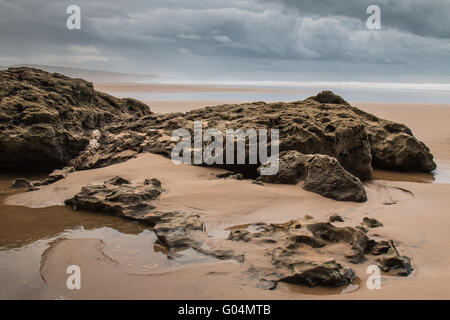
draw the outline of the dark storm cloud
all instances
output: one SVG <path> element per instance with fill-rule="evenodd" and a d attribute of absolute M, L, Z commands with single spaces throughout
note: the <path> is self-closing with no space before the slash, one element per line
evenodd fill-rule
<path fill-rule="evenodd" d="M 364 21 L 366 18 L 366 10 L 369 5 L 378 5 L 382 13 L 382 21 L 384 26 L 397 28 L 397 29 L 423 36 L 429 36 L 446 38 L 450 38 L 450 0 L 348 0 L 344 1 L 328 0 L 281 0 L 287 7 L 296 9 L 303 14 L 315 14 L 321 16 L 338 16 L 349 17 Z M 273 0 L 263 0 L 266 1 L 275 1 Z"/>
<path fill-rule="evenodd" d="M 379 4 L 382 11 L 382 31 L 369 31 L 365 26 L 366 12 L 369 1 L 361 0 L 336 1 L 328 0 L 281 1 L 265 0 L 150 0 L 109 1 L 101 0 L 80 1 L 52 0 L 17 0 L 13 2 L 0 0 L 0 64 L 31 63 L 68 65 L 99 68 L 120 71 L 192 75 L 213 74 L 220 78 L 232 73 L 238 77 L 257 76 L 261 78 L 309 77 L 318 74 L 322 77 L 338 79 L 372 78 L 374 74 L 385 75 L 387 70 L 397 70 L 396 78 L 408 77 L 413 67 L 416 74 L 447 76 L 450 71 L 448 59 L 450 55 L 449 1 L 437 0 L 432 1 L 398 0 L 370 1 L 370 4 Z M 66 7 L 72 4 L 80 5 L 82 13 L 82 29 L 73 31 L 66 28 Z"/>

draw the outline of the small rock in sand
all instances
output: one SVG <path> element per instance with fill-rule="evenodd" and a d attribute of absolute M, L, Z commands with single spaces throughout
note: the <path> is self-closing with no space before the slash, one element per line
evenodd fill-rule
<path fill-rule="evenodd" d="M 383 224 L 377 220 L 373 218 L 365 217 L 364 218 L 362 223 L 368 227 L 371 228 L 383 227 Z"/>

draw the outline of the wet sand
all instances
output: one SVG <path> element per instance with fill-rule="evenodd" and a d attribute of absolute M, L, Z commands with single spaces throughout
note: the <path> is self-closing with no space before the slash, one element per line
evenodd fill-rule
<path fill-rule="evenodd" d="M 184 165 L 176 166 L 170 160 L 158 155 L 142 154 L 135 159 L 105 168 L 71 173 L 67 178 L 33 192 L 19 193 L 8 191 L 13 176 L 1 177 L 0 189 L 5 190 L 2 197 L 8 196 L 1 206 L 0 245 L 0 298 L 63 298 L 177 299 L 450 299 L 450 253 L 448 249 L 450 222 L 450 188 L 448 172 L 450 160 L 450 129 L 447 123 L 450 115 L 450 105 L 406 105 L 371 103 L 352 103 L 362 109 L 382 117 L 407 124 L 416 136 L 430 146 L 439 166 L 437 175 L 409 173 L 396 173 L 378 170 L 374 173 L 375 180 L 365 184 L 369 200 L 365 203 L 337 202 L 303 190 L 300 185 L 256 185 L 247 180 L 239 181 L 214 178 L 214 174 L 222 170 Z M 415 271 L 407 278 L 382 275 L 382 290 L 369 290 L 365 284 L 367 279 L 366 268 L 373 261 L 351 266 L 359 277 L 344 295 L 341 289 L 313 288 L 284 284 L 272 291 L 256 288 L 257 282 L 245 273 L 253 261 L 257 261 L 259 252 L 250 252 L 247 261 L 242 264 L 232 261 L 219 261 L 188 250 L 174 261 L 170 261 L 158 245 L 156 237 L 148 226 L 118 218 L 78 211 L 62 206 L 63 201 L 79 191 L 82 186 L 89 183 L 100 183 L 118 174 L 133 181 L 141 181 L 148 177 L 155 177 L 161 180 L 165 191 L 155 205 L 162 210 L 181 210 L 198 213 L 204 221 L 209 235 L 208 246 L 221 247 L 230 227 L 263 221 L 267 223 L 282 223 L 309 214 L 319 221 L 326 220 L 333 213 L 339 213 L 346 221 L 337 225 L 358 225 L 366 215 L 384 222 L 384 227 L 369 230 L 369 237 L 395 239 L 401 253 L 411 257 Z M 207 105 L 215 105 L 218 101 L 150 101 L 149 105 L 156 112 L 186 111 Z M 82 290 L 67 290 L 65 268 L 71 264 L 79 264 L 82 270 Z M 328 255 L 343 260 L 340 247 L 327 246 Z"/>
<path fill-rule="evenodd" d="M 181 210 L 198 213 L 206 223 L 206 229 L 211 238 L 206 243 L 210 246 L 220 246 L 230 226 L 256 222 L 281 223 L 309 214 L 319 221 L 326 220 L 333 213 L 339 213 L 346 221 L 343 225 L 357 225 L 365 215 L 383 221 L 385 227 L 370 230 L 369 236 L 393 239 L 397 241 L 399 250 L 412 258 L 415 271 L 409 278 L 383 276 L 382 290 L 368 290 L 364 285 L 367 278 L 365 271 L 371 260 L 359 265 L 352 265 L 363 285 L 356 291 L 342 295 L 336 295 L 324 288 L 326 298 L 382 298 L 386 299 L 407 298 L 450 298 L 450 288 L 442 285 L 450 280 L 447 271 L 450 267 L 450 253 L 447 249 L 447 232 L 450 227 L 449 200 L 450 185 L 377 180 L 365 184 L 369 200 L 365 203 L 337 202 L 303 190 L 300 185 L 256 185 L 247 180 L 239 181 L 212 178 L 217 169 L 173 164 L 170 159 L 151 154 L 141 154 L 135 159 L 105 168 L 71 173 L 67 178 L 36 191 L 12 195 L 5 200 L 7 204 L 43 207 L 60 203 L 80 190 L 81 186 L 88 183 L 99 183 L 119 173 L 133 182 L 152 177 L 159 178 L 166 190 L 156 204 L 158 210 Z M 133 273 L 127 270 L 127 265 L 112 258 L 102 250 L 103 243 L 94 240 L 62 242 L 50 248 L 42 258 L 41 267 L 42 276 L 50 287 L 70 298 L 194 298 L 199 299 L 244 297 L 284 299 L 323 298 L 323 294 L 299 290 L 291 285 L 282 285 L 279 289 L 272 291 L 258 289 L 255 282 L 245 275 L 245 271 L 258 257 L 249 252 L 248 262 L 241 265 L 233 262 L 202 263 L 156 274 L 150 276 L 137 267 Z M 89 274 L 85 289 L 81 292 L 75 292 L 64 289 L 66 276 L 63 269 L 69 263 L 85 265 Z M 330 247 L 328 255 L 339 257 L 339 250 L 334 250 Z M 147 288 L 163 286 L 166 290 L 154 292 Z"/>

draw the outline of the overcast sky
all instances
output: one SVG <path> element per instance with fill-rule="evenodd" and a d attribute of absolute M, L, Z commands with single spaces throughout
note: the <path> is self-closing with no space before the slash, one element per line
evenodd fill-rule
<path fill-rule="evenodd" d="M 450 0 L 230 0 L 134 0 L 120 1 L 92 0 L 86 1 L 44 0 L 0 0 L 0 65 L 7 65 L 28 63 L 89 68 L 121 72 L 155 74 L 173 79 L 234 80 L 280 80 L 412 82 L 450 82 Z M 68 30 L 66 26 L 66 7 L 76 3 L 81 9 L 81 30 Z M 382 30 L 372 31 L 367 29 L 366 22 L 369 15 L 365 11 L 370 4 L 380 5 Z"/>

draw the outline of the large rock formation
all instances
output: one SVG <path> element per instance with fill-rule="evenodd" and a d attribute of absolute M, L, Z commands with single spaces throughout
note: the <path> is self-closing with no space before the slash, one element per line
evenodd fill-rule
<path fill-rule="evenodd" d="M 208 129 L 218 129 L 225 135 L 225 129 L 280 129 L 280 151 L 294 150 L 304 154 L 322 154 L 335 158 L 347 171 L 363 181 L 372 178 L 372 166 L 400 170 L 430 171 L 436 168 L 428 148 L 416 139 L 405 126 L 375 117 L 351 106 L 346 102 L 341 104 L 331 103 L 322 103 L 318 101 L 343 101 L 343 99 L 330 93 L 323 93 L 315 97 L 291 103 L 271 103 L 257 102 L 238 105 L 224 105 L 199 109 L 184 113 L 150 114 L 134 121 L 109 125 L 102 128 L 98 148 L 86 150 L 70 163 L 77 168 L 82 169 L 106 166 L 117 161 L 115 157 L 131 157 L 140 152 L 150 152 L 169 155 L 175 144 L 170 138 L 173 130 L 184 128 L 190 131 L 193 141 L 193 121 L 203 121 L 203 133 Z M 227 165 L 222 166 L 254 177 L 258 176 L 256 171 L 259 165 Z"/>
<path fill-rule="evenodd" d="M 225 135 L 226 129 L 278 129 L 280 134 L 279 151 L 294 151 L 302 155 L 301 163 L 307 161 L 309 170 L 302 172 L 302 167 L 285 161 L 277 178 L 268 178 L 277 183 L 291 183 L 305 179 L 304 188 L 338 200 L 364 201 L 366 197 L 361 182 L 372 178 L 372 166 L 397 170 L 431 171 L 436 167 L 428 148 L 414 137 L 406 126 L 376 117 L 351 106 L 341 97 L 326 91 L 302 101 L 287 103 L 268 103 L 260 102 L 202 108 L 185 113 L 153 114 L 147 106 L 133 99 L 118 99 L 94 90 L 92 84 L 80 79 L 74 79 L 29 68 L 11 68 L 0 73 L 3 85 L 0 89 L 0 169 L 25 167 L 33 169 L 60 168 L 66 165 L 72 166 L 77 170 L 101 167 L 128 160 L 142 151 L 169 155 L 177 142 L 171 141 L 172 131 L 182 128 L 189 130 L 193 141 L 193 121 L 202 121 L 204 133 L 207 129 L 217 129 Z M 249 153 L 246 149 L 245 165 L 233 164 L 224 164 L 220 166 L 252 178 L 258 178 L 258 168 L 262 163 L 249 164 Z M 273 144 L 269 135 L 267 146 Z M 247 136 L 245 142 L 248 148 L 250 142 Z M 290 167 L 294 166 L 298 172 L 293 172 Z M 227 152 L 224 144 L 224 159 Z M 53 181 L 55 177 L 50 177 L 48 182 Z M 204 141 L 203 149 L 208 145 Z"/>
<path fill-rule="evenodd" d="M 70 78 L 55 73 L 51 74 L 40 70 L 24 67 L 22 68 L 11 68 L 0 72 L 0 169 L 51 169 L 60 168 L 86 148 L 91 138 L 92 131 L 114 122 L 131 120 L 151 113 L 147 105 L 132 99 L 118 99 L 107 94 L 95 91 L 92 83 L 79 79 Z"/>

